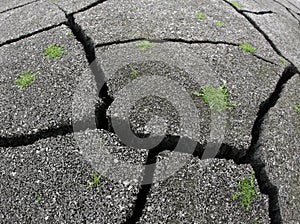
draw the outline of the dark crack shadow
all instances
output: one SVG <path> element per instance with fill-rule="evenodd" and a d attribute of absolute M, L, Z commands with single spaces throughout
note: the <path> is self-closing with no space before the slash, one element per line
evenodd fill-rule
<path fill-rule="evenodd" d="M 259 15 L 272 14 L 275 12 L 271 11 L 262 11 L 256 12 L 254 11 L 244 10 L 242 8 L 241 12 L 254 14 Z"/>

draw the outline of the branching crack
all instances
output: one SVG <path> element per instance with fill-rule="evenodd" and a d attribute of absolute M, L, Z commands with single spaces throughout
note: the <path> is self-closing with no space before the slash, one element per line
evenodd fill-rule
<path fill-rule="evenodd" d="M 262 125 L 270 109 L 275 106 L 286 83 L 297 73 L 299 73 L 298 69 L 293 65 L 289 65 L 284 71 L 276 86 L 274 91 L 266 101 L 262 102 L 251 132 L 252 138 L 249 149 L 238 149 L 230 145 L 222 144 L 215 158 L 220 159 L 232 160 L 237 164 L 250 164 L 254 171 L 261 193 L 267 195 L 269 199 L 269 216 L 271 220 L 271 223 L 278 224 L 283 223 L 280 211 L 278 188 L 272 184 L 265 169 L 265 164 L 260 157 L 259 151 L 260 149 L 260 141 L 262 133 Z M 129 217 L 125 223 L 136 223 L 141 218 L 144 207 L 145 209 L 147 196 L 150 191 L 151 186 L 147 185 L 141 187 L 138 196 L 132 216 Z M 181 137 L 168 135 L 169 136 L 164 137 L 160 144 L 156 147 L 150 150 L 149 153 L 148 158 L 155 162 L 157 155 L 161 152 L 166 150 L 173 151 Z M 179 151 L 182 153 L 194 154 L 192 155 L 201 159 L 205 150 L 205 146 L 197 142 L 194 152 L 188 151 Z M 182 148 L 188 149 L 193 142 L 192 138 L 185 141 L 187 145 Z M 149 174 L 153 175 L 154 171 L 153 169 L 150 173 L 145 173 L 143 178 L 147 178 Z"/>
<path fill-rule="evenodd" d="M 274 2 L 280 5 L 286 9 L 289 14 L 299 22 L 299 26 L 300 24 L 300 20 L 293 14 L 295 13 L 300 16 L 300 14 L 296 12 L 293 12 L 293 10 L 289 8 L 280 2 L 276 1 L 278 0 L 273 0 Z M 292 4 L 291 2 L 290 4 Z"/>
<path fill-rule="evenodd" d="M 235 9 L 238 13 L 245 17 L 256 30 L 263 35 L 263 36 L 272 48 L 279 56 L 283 58 L 290 63 L 293 64 L 289 59 L 285 57 L 277 47 L 275 44 L 265 32 L 257 25 L 255 21 L 244 12 L 236 7 L 230 2 L 226 0 L 222 0 L 225 2 Z"/>

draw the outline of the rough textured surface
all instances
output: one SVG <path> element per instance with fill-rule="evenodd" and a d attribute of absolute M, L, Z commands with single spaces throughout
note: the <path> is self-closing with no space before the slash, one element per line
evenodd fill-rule
<path fill-rule="evenodd" d="M 259 194 L 252 205 L 247 212 L 239 199 L 233 200 L 231 196 L 239 191 L 237 186 L 241 178 L 250 177 L 251 169 L 249 166 L 237 166 L 233 163 L 222 160 L 204 160 L 200 161 L 194 159 L 173 176 L 162 182 L 155 183 L 148 196 L 146 207 L 139 223 L 253 223 L 256 221 L 259 223 L 269 223 L 268 215 L 266 215 L 267 209 L 267 198 Z M 204 169 L 203 163 L 207 163 Z"/>
<path fill-rule="evenodd" d="M 250 147 L 251 138 L 251 130 L 260 105 L 269 95 L 275 87 L 277 80 L 282 71 L 281 67 L 268 63 L 256 58 L 250 54 L 242 51 L 237 47 L 225 45 L 205 44 L 194 45 L 175 43 L 154 43 L 152 49 L 142 50 L 137 46 L 140 42 L 116 45 L 97 49 L 97 55 L 100 63 L 109 80 L 109 86 L 115 99 L 110 110 L 112 116 L 126 118 L 126 107 L 136 101 L 135 107 L 129 116 L 133 125 L 138 122 L 140 129 L 150 120 L 149 116 L 154 113 L 144 102 L 151 106 L 155 105 L 155 111 L 162 116 L 166 117 L 166 124 L 173 134 L 186 135 L 203 143 L 214 129 L 221 127 L 225 119 L 217 119 L 221 124 L 212 124 L 213 114 L 208 110 L 208 106 L 202 101 L 201 97 L 197 97 L 191 94 L 195 91 L 201 91 L 201 87 L 207 84 L 219 86 L 226 82 L 230 97 L 230 101 L 235 103 L 236 107 L 231 110 L 220 114 L 227 117 L 223 142 L 241 149 Z M 138 79 L 131 78 L 132 69 L 137 72 Z M 156 99 L 162 97 L 166 102 Z M 156 98 L 148 96 L 155 94 Z M 161 125 L 161 120 L 155 124 Z M 262 87 L 261 83 L 266 83 Z"/>
<path fill-rule="evenodd" d="M 108 1 L 88 11 L 76 15 L 77 20 L 94 40 L 98 44 L 107 42 L 138 38 L 151 38 L 155 39 L 168 38 L 180 38 L 188 40 L 199 40 L 222 41 L 232 42 L 238 44 L 246 41 L 257 47 L 257 54 L 275 61 L 278 61 L 266 40 L 255 31 L 254 27 L 250 24 L 229 5 L 220 0 L 210 1 L 209 5 L 204 1 L 192 1 L 194 0 L 184 1 L 179 0 L 173 1 L 163 1 L 159 2 L 152 0 L 146 0 L 142 1 Z M 197 18 L 197 13 L 202 13 L 206 15 L 206 20 L 201 20 Z M 219 27 L 214 23 L 221 20 L 225 25 L 224 27 Z"/>
<path fill-rule="evenodd" d="M 88 6 L 93 3 L 97 2 L 97 0 L 64 0 L 63 1 L 59 0 L 57 1 L 55 1 L 53 2 L 68 13 L 73 13 L 79 11 L 79 10 Z"/>
<path fill-rule="evenodd" d="M 300 191 L 299 187 L 300 185 L 300 170 L 299 166 L 300 158 L 300 154 L 299 150 L 300 144 L 300 114 L 298 114 L 294 108 L 295 105 L 299 105 L 300 101 L 300 91 L 299 86 L 300 80 L 299 76 L 295 76 L 292 80 L 289 81 L 277 105 L 273 108 L 271 110 L 267 120 L 265 122 L 264 130 L 263 134 L 261 152 L 266 163 L 268 172 L 271 180 L 279 189 L 280 201 L 284 223 L 298 223 L 300 219 L 300 197 L 299 199 Z"/>
<path fill-rule="evenodd" d="M 65 17 L 62 11 L 59 10 L 56 6 L 51 3 L 47 1 L 41 1 L 10 11 L 1 14 L 0 25 L 0 31 L 1 35 L 0 38 L 0 44 L 4 43 L 9 40 L 18 38 L 21 36 L 38 31 L 38 30 L 42 30 L 46 27 L 54 26 L 65 21 Z"/>
<path fill-rule="evenodd" d="M 299 186 L 299 137 L 300 118 L 293 106 L 299 105 L 299 65 L 299 44 L 300 0 L 240 0 L 233 2 L 226 0 L 199 1 L 109 0 L 51 0 L 11 1 L 3 0 L 0 6 L 0 221 L 6 223 L 228 223 L 300 223 Z M 218 113 L 202 99 L 202 87 L 207 84 L 217 87 L 226 84 L 230 103 L 237 105 Z M 241 198 L 233 200 L 232 195 L 239 192 L 239 183 L 253 173 L 255 185 L 260 191 L 247 210 L 241 203 Z M 35 81 L 21 91 L 15 81 L 19 75 L 29 70 L 38 73 Z M 62 45 L 64 52 L 58 60 L 46 58 L 43 53 L 50 44 Z M 256 50 L 253 54 L 241 49 L 239 45 L 244 42 L 251 44 Z M 94 178 L 99 178 L 98 186 L 88 187 Z M 106 76 L 107 84 L 94 82 L 102 79 L 101 74 Z M 129 117 L 130 123 L 113 123 Z M 92 177 L 96 169 L 98 177 Z M 137 141 L 140 147 L 133 147 Z M 105 87 L 99 92 L 98 86 Z M 162 139 L 165 133 L 171 134 Z M 204 157 L 213 159 L 199 160 Z M 145 38 L 151 42 L 142 42 Z"/>
<path fill-rule="evenodd" d="M 6 11 L 14 9 L 14 8 L 22 6 L 30 3 L 35 2 L 35 0 L 2 0 L 1 3 L 0 9 L 0 13 Z"/>
<path fill-rule="evenodd" d="M 72 123 L 72 98 L 74 90 L 80 80 L 76 77 L 80 77 L 88 67 L 81 45 L 75 40 L 73 35 L 67 35 L 71 32 L 67 27 L 62 26 L 18 42 L 7 45 L 0 48 L 1 62 L 1 69 L 0 73 L 1 87 L 0 93 L 1 97 L 1 102 L 0 121 L 1 125 L 0 136 L 3 137 L 34 133 L 40 130 L 45 130 Z M 39 72 L 36 79 L 30 86 L 21 92 L 18 85 L 15 82 L 19 75 L 29 70 L 33 73 Z M 65 52 L 63 56 L 57 60 L 48 58 L 43 55 L 45 50 L 50 44 L 55 44 L 61 46 Z"/>
<path fill-rule="evenodd" d="M 80 147 L 78 147 L 77 140 L 93 133 L 86 132 L 84 133 L 78 133 L 76 138 L 72 135 L 42 140 L 30 146 L 13 148 L 0 148 L 1 157 L 0 158 L 0 188 L 1 192 L 0 199 L 0 214 L 1 222 L 6 223 L 81 223 L 85 222 L 90 223 L 120 223 L 125 220 L 127 214 L 133 205 L 138 188 L 137 183 L 130 183 L 116 182 L 106 178 L 103 176 L 97 186 L 88 188 L 89 184 L 93 181 L 93 173 L 95 169 L 100 175 L 103 170 L 97 169 L 89 164 L 84 157 Z M 111 145 L 118 143 L 110 141 Z M 104 138 L 105 133 L 99 135 Z M 90 146 L 91 142 L 86 141 Z M 111 135 L 110 139 L 114 139 Z M 108 138 L 107 133 L 105 138 Z"/>

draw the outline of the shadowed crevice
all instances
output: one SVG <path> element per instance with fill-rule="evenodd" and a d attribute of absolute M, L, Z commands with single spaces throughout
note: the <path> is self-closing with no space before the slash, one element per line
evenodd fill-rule
<path fill-rule="evenodd" d="M 250 147 L 245 156 L 239 159 L 238 164 L 250 164 L 255 172 L 255 176 L 258 182 L 260 189 L 261 193 L 268 195 L 269 199 L 269 216 L 271 220 L 271 223 L 282 223 L 283 221 L 280 212 L 278 189 L 277 186 L 274 186 L 269 179 L 267 173 L 265 169 L 265 163 L 261 159 L 259 154 L 261 145 L 261 137 L 263 133 L 263 125 L 266 118 L 271 108 L 275 106 L 283 90 L 286 83 L 297 73 L 299 73 L 298 69 L 293 65 L 289 65 L 291 66 L 286 67 L 281 76 L 273 92 L 266 101 L 262 102 L 259 109 L 258 113 L 251 132 L 252 138 Z"/>
<path fill-rule="evenodd" d="M 272 14 L 275 12 L 271 11 L 260 11 L 258 12 L 246 10 L 240 10 L 245 13 L 249 13 L 259 15 Z"/>
<path fill-rule="evenodd" d="M 87 35 L 85 33 L 81 26 L 76 23 L 73 14 L 66 14 L 68 21 L 67 25 L 72 31 L 77 40 L 81 43 L 84 49 L 86 56 L 88 62 L 92 73 L 95 79 L 97 85 L 98 97 L 102 100 L 103 104 L 98 103 L 95 107 L 95 112 L 97 119 L 95 120 L 98 129 L 102 129 L 107 130 L 108 128 L 108 121 L 106 117 L 106 112 L 109 107 L 112 103 L 114 99 L 108 93 L 108 87 L 105 76 L 104 72 L 101 67 L 98 63 L 96 56 L 95 45 L 92 39 Z"/>

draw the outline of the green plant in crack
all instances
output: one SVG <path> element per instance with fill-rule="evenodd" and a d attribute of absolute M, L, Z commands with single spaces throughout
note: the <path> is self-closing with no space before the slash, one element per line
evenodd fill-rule
<path fill-rule="evenodd" d="M 136 70 L 131 67 L 131 77 L 134 79 L 136 79 L 138 74 Z"/>
<path fill-rule="evenodd" d="M 239 47 L 241 49 L 246 52 L 248 52 L 252 54 L 254 54 L 256 52 L 256 48 L 255 48 L 250 44 L 248 42 L 244 42 L 240 44 Z"/>
<path fill-rule="evenodd" d="M 219 27 L 224 27 L 225 25 L 226 24 L 220 21 L 215 21 L 215 25 Z"/>
<path fill-rule="evenodd" d="M 284 66 L 288 64 L 287 63 L 285 59 L 283 57 L 279 56 L 279 59 L 280 61 Z"/>
<path fill-rule="evenodd" d="M 66 51 L 63 50 L 63 47 L 62 47 L 58 45 L 53 44 L 49 46 L 48 47 L 44 52 L 44 56 L 48 57 L 48 58 L 57 60 L 59 58 L 63 56 L 63 55 Z"/>
<path fill-rule="evenodd" d="M 231 4 L 238 9 L 241 9 L 243 6 L 239 3 L 235 1 L 232 1 Z"/>
<path fill-rule="evenodd" d="M 252 172 L 250 178 L 245 178 L 241 179 L 238 185 L 238 187 L 240 191 L 234 194 L 232 194 L 232 199 L 235 200 L 238 198 L 241 198 L 241 203 L 246 209 L 248 211 L 251 204 L 255 199 L 257 196 L 257 190 L 258 188 L 255 183 L 254 178 L 254 172 Z"/>
<path fill-rule="evenodd" d="M 93 176 L 93 181 L 88 185 L 87 189 L 88 189 L 94 186 L 98 186 L 99 183 L 101 178 L 105 172 L 104 170 L 99 176 L 98 173 L 95 169 Z"/>
<path fill-rule="evenodd" d="M 226 84 L 223 84 L 222 86 L 215 88 L 209 84 L 202 87 L 202 92 L 198 92 L 198 91 L 193 92 L 193 96 L 194 95 L 198 97 L 201 96 L 204 102 L 208 104 L 210 108 L 210 109 L 214 109 L 220 112 L 226 109 L 230 109 L 229 110 L 236 106 L 236 104 L 232 103 L 229 102 L 229 96 Z"/>
<path fill-rule="evenodd" d="M 206 15 L 202 13 L 198 13 L 197 12 L 196 17 L 201 20 L 205 20 L 206 19 Z"/>
<path fill-rule="evenodd" d="M 136 46 L 143 50 L 149 49 L 154 47 L 154 45 L 148 41 L 144 40 L 146 41 L 141 41 L 141 42 L 136 44 Z"/>
<path fill-rule="evenodd" d="M 15 83 L 19 85 L 20 89 L 20 91 L 23 91 L 24 88 L 26 88 L 32 83 L 36 80 L 36 75 L 40 74 L 38 73 L 40 72 L 37 72 L 33 74 L 32 74 L 30 70 L 29 70 L 22 74 L 19 74 L 17 79 L 16 79 Z"/>
<path fill-rule="evenodd" d="M 300 102 L 299 104 L 294 106 L 294 108 L 298 114 L 298 115 L 300 119 Z"/>
<path fill-rule="evenodd" d="M 38 204 L 40 204 L 42 199 L 41 198 L 40 196 L 37 196 L 35 203 Z"/>

